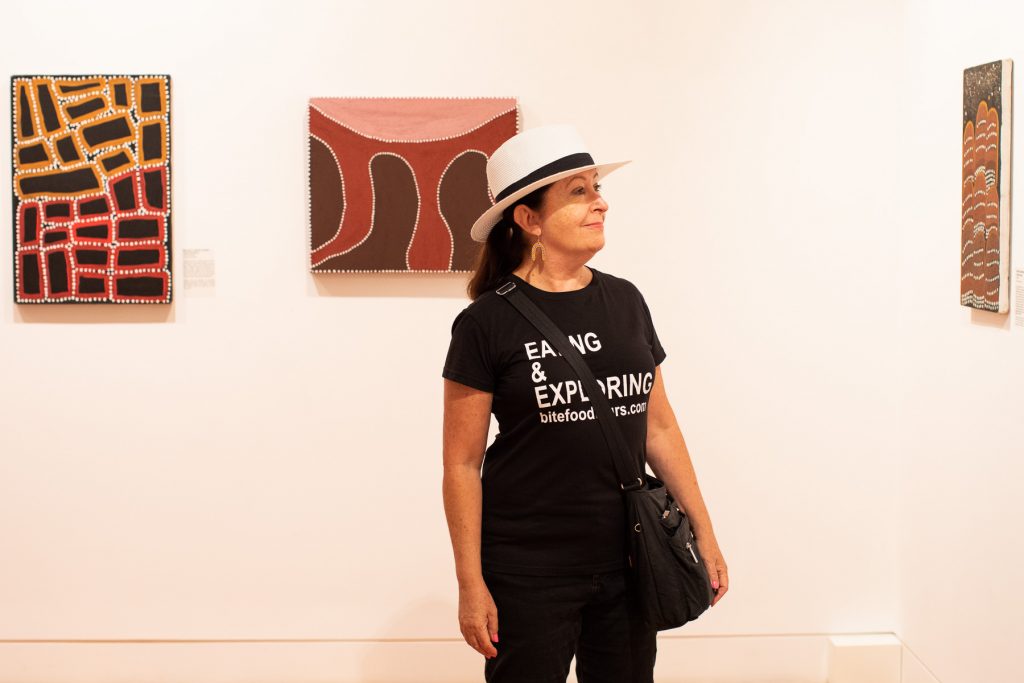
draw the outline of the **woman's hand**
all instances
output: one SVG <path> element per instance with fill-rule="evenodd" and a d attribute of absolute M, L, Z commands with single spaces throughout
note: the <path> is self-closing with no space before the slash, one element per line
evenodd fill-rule
<path fill-rule="evenodd" d="M 711 536 L 697 539 L 698 550 L 705 563 L 715 594 L 711 606 L 715 605 L 728 591 L 729 585 L 728 569 L 721 551 L 714 536 Z"/>
<path fill-rule="evenodd" d="M 497 657 L 497 649 L 491 644 L 498 642 L 498 621 L 497 608 L 483 579 L 465 587 L 460 587 L 459 596 L 459 617 L 460 629 L 465 640 L 471 647 L 488 658 Z"/>

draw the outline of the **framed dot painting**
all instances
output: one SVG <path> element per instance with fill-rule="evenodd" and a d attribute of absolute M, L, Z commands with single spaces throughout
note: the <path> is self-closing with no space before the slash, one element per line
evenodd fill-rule
<path fill-rule="evenodd" d="M 20 304 L 71 303 L 171 303 L 170 77 L 166 75 L 78 75 L 74 76 L 15 76 L 11 78 L 12 118 L 14 301 Z"/>
<path fill-rule="evenodd" d="M 450 272 L 471 270 L 481 246 L 469 237 L 472 222 L 492 204 L 486 180 L 486 160 L 501 144 L 519 131 L 519 113 L 516 98 L 314 98 L 309 101 L 309 243 L 311 272 Z"/>

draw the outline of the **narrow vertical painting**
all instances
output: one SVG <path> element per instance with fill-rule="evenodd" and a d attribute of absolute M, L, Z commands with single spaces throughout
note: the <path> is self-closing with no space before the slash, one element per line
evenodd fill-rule
<path fill-rule="evenodd" d="M 976 309 L 1005 314 L 1009 309 L 1011 149 L 1012 129 L 1012 60 L 1007 59 L 964 69 L 963 85 L 961 271 L 961 305 Z"/>
<path fill-rule="evenodd" d="M 166 75 L 80 75 L 72 76 L 12 76 L 12 122 L 14 298 L 16 303 L 167 303 L 171 302 L 170 205 L 170 78 Z"/>
<path fill-rule="evenodd" d="M 516 98 L 398 98 L 314 98 L 309 101 L 309 243 L 311 272 L 447 272 L 471 270 L 481 246 L 470 238 L 472 222 L 492 204 L 486 177 L 486 161 L 497 148 L 520 130 Z"/>

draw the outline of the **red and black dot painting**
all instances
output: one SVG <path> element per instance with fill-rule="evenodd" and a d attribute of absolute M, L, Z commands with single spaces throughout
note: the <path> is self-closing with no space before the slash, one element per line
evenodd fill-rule
<path fill-rule="evenodd" d="M 493 204 L 487 186 L 486 163 L 493 151 L 519 131 L 519 113 L 516 98 L 328 97 L 309 100 L 309 238 L 311 272 L 459 272 L 472 270 L 481 246 L 470 238 L 470 229 L 475 219 Z"/>
<path fill-rule="evenodd" d="M 70 76 L 13 76 L 11 80 L 13 193 L 14 297 L 15 303 L 171 303 L 170 77 L 166 75 L 74 75 Z"/>

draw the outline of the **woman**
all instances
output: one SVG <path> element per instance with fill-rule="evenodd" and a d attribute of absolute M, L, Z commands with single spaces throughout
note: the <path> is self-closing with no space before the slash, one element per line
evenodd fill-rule
<path fill-rule="evenodd" d="M 525 131 L 504 143 L 489 159 L 486 172 L 495 203 L 472 227 L 472 238 L 486 243 L 468 289 L 473 302 L 456 317 L 444 370 L 444 503 L 454 550 L 459 590 L 459 622 L 465 641 L 486 657 L 485 678 L 490 683 L 565 681 L 574 655 L 579 683 L 651 683 L 657 634 L 636 617 L 627 580 L 623 500 L 608 450 L 573 370 L 495 289 L 511 279 L 568 335 L 602 385 L 630 448 L 662 479 L 689 517 L 718 602 L 728 590 L 728 574 L 658 367 L 665 356 L 641 293 L 630 283 L 585 265 L 605 245 L 604 224 L 608 208 L 597 179 L 623 163 L 596 165 L 572 126 L 546 126 Z M 486 443 L 492 411 L 500 429 L 489 448 Z"/>

